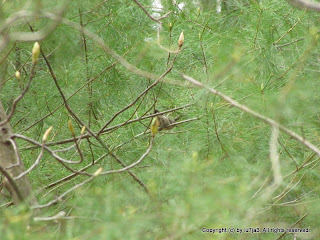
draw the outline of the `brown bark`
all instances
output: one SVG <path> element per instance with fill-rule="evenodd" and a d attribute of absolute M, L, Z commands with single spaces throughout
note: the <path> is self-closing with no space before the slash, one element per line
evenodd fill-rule
<path fill-rule="evenodd" d="M 28 179 L 27 174 L 19 179 L 15 180 L 13 179 L 20 174 L 26 170 L 22 162 L 18 163 L 19 160 L 15 151 L 12 141 L 15 141 L 11 139 L 12 135 L 12 130 L 10 125 L 11 124 L 7 123 L 0 127 L 0 170 L 4 176 L 4 186 L 9 192 L 12 198 L 13 202 L 17 205 L 23 202 L 29 205 L 34 205 L 38 203 L 32 192 L 31 184 Z M 1 101 L 0 102 L 0 122 L 6 119 L 6 114 Z"/>

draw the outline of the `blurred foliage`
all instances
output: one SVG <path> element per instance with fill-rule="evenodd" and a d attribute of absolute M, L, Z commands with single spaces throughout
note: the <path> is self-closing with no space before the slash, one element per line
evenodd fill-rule
<path fill-rule="evenodd" d="M 134 171 L 150 188 L 150 196 L 126 173 L 103 176 L 71 193 L 67 198 L 40 214 L 50 216 L 65 210 L 71 219 L 54 222 L 31 222 L 30 212 L 24 208 L 9 207 L 0 211 L 0 239 L 230 239 L 276 239 L 282 233 L 249 234 L 203 233 L 202 228 L 291 228 L 297 221 L 296 228 L 310 228 L 311 234 L 297 234 L 297 239 L 319 239 L 319 162 L 315 155 L 310 160 L 315 162 L 295 174 L 290 174 L 313 154 L 303 146 L 281 132 L 279 140 L 279 155 L 284 182 L 274 193 L 268 191 L 273 181 L 269 151 L 270 127 L 237 109 L 231 108 L 227 103 L 203 90 L 195 88 L 182 80 L 180 73 L 186 74 L 221 91 L 258 112 L 273 118 L 317 145 L 319 138 L 319 77 L 318 14 L 294 8 L 285 1 L 266 0 L 238 1 L 222 1 L 222 10 L 218 14 L 215 1 L 181 1 L 162 1 L 161 14 L 173 11 L 163 22 L 160 38 L 162 46 L 176 50 L 180 33 L 184 31 L 185 43 L 167 80 L 159 84 L 134 106 L 140 105 L 135 115 L 135 107 L 119 115 L 111 125 L 127 121 L 132 115 L 137 116 L 153 111 L 152 106 L 157 97 L 157 110 L 165 110 L 191 103 L 195 104 L 170 115 L 184 119 L 202 117 L 198 120 L 183 124 L 170 131 L 175 134 L 158 133 L 151 153 Z M 72 97 L 68 102 L 75 112 L 88 124 L 88 103 L 92 101 L 91 129 L 97 131 L 116 113 L 137 97 L 153 81 L 133 74 L 118 63 L 104 71 L 116 61 L 86 36 L 88 64 L 86 60 L 82 34 L 68 26 L 60 24 L 57 29 L 41 42 L 41 47 L 47 56 L 66 97 Z M 84 27 L 101 37 L 108 46 L 140 69 L 160 75 L 166 70 L 174 55 L 160 48 L 157 43 L 157 25 L 132 1 L 108 0 L 73 1 L 69 0 L 65 12 L 66 18 L 80 25 L 80 11 Z M 30 90 L 20 103 L 11 123 L 14 131 L 39 140 L 50 125 L 54 127 L 50 142 L 72 137 L 66 125 L 71 118 L 61 105 L 62 101 L 44 61 L 40 60 Z M 4 51 L 7 55 L 5 83 L 0 94 L 5 108 L 10 109 L 11 103 L 29 79 L 32 43 L 14 42 Z M 105 141 L 126 164 L 136 161 L 148 146 L 148 137 L 131 138 L 146 130 L 149 120 L 124 126 L 102 137 Z M 55 189 L 46 196 L 43 187 L 70 173 L 46 153 L 40 165 L 29 176 L 40 203 L 45 203 L 86 178 L 81 176 Z M 57 12 L 65 1 L 8 1 L 2 4 L 3 19 L 20 10 L 39 10 Z M 83 166 L 102 155 L 105 151 L 92 139 L 92 153 L 86 140 L 81 144 L 85 160 Z M 28 144 L 18 141 L 22 158 L 28 168 L 39 154 L 39 149 L 24 149 Z M 104 170 L 121 168 L 109 155 L 89 170 L 93 172 L 101 165 Z M 37 30 L 49 24 L 47 19 L 37 18 L 29 22 Z M 11 26 L 10 31 L 31 31 L 22 18 L 19 24 Z M 89 95 L 87 86 L 72 96 L 82 85 L 102 72 L 92 83 L 93 96 Z M 18 55 L 21 69 L 21 82 L 14 78 Z M 140 1 L 149 12 L 158 12 L 152 8 L 152 0 Z M 275 197 L 290 189 L 289 193 L 280 199 Z M 293 239 L 293 234 L 287 234 L 280 239 Z M 60 154 L 70 160 L 74 153 Z M 76 134 L 80 133 L 81 127 L 74 124 Z M 34 124 L 48 113 L 53 113 L 38 123 Z M 114 148 L 124 142 L 129 142 L 120 148 Z"/>

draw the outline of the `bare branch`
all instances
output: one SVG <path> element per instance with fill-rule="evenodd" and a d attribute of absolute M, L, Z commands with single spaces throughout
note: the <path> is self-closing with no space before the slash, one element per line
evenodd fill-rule
<path fill-rule="evenodd" d="M 252 110 L 246 106 L 239 103 L 228 96 L 220 92 L 215 89 L 203 84 L 200 82 L 186 75 L 182 74 L 181 74 L 184 79 L 201 88 L 207 89 L 208 91 L 217 96 L 228 102 L 233 106 L 241 110 L 242 111 L 247 113 L 264 122 L 273 127 L 277 127 L 278 128 L 282 131 L 308 148 L 315 153 L 320 157 L 320 150 L 313 144 L 305 139 L 301 136 L 294 132 L 288 129 L 284 126 L 272 119 Z"/>
<path fill-rule="evenodd" d="M 65 164 L 70 164 L 75 163 L 77 162 L 67 160 L 61 157 L 54 153 L 55 152 L 48 147 L 47 146 L 40 143 L 34 140 L 22 135 L 18 134 L 15 134 L 11 137 L 15 138 L 19 138 L 23 140 L 27 141 L 35 145 L 43 147 L 44 149 L 50 153 L 53 158 L 54 158 L 61 164 L 70 171 L 74 173 L 83 175 L 92 176 L 92 174 L 84 172 L 80 172 L 75 170 L 71 168 L 67 165 Z"/>
<path fill-rule="evenodd" d="M 62 211 L 60 211 L 60 212 L 53 216 L 49 217 L 34 217 L 33 220 L 36 221 L 56 221 L 62 219 L 66 216 L 66 212 Z"/>
<path fill-rule="evenodd" d="M 274 182 L 276 187 L 280 186 L 282 182 L 282 177 L 280 168 L 279 155 L 278 150 L 278 146 L 279 128 L 276 126 L 272 126 L 271 130 L 270 145 L 270 158 L 272 165 L 272 169 L 274 178 Z"/>
<path fill-rule="evenodd" d="M 308 10 L 310 10 L 320 12 L 320 3 L 308 0 L 289 0 L 289 2 L 293 5 L 297 7 L 304 8 Z"/>

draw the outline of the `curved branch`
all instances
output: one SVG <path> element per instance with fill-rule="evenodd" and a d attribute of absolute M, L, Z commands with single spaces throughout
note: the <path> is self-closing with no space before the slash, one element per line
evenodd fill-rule
<path fill-rule="evenodd" d="M 12 137 L 14 138 L 18 138 L 29 142 L 37 146 L 42 147 L 49 153 L 50 153 L 53 158 L 54 158 L 61 164 L 70 171 L 74 173 L 79 174 L 90 176 L 92 176 L 92 174 L 85 172 L 80 172 L 73 169 L 67 165 L 66 165 L 67 163 L 71 164 L 74 163 L 78 163 L 76 162 L 67 160 L 61 157 L 54 153 L 54 151 L 47 147 L 47 146 L 40 143 L 34 140 L 22 135 L 18 134 L 13 134 Z"/>

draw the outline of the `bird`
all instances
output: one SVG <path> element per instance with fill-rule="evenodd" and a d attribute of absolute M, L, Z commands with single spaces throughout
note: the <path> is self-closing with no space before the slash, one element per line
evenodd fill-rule
<path fill-rule="evenodd" d="M 174 120 L 169 118 L 168 116 L 164 115 L 159 115 L 157 116 L 159 123 L 159 131 L 164 130 L 169 130 L 175 127 L 175 125 L 169 126 L 172 124 L 176 123 L 176 121 L 177 119 Z M 159 113 L 159 111 L 157 110 L 155 110 L 155 113 Z"/>

